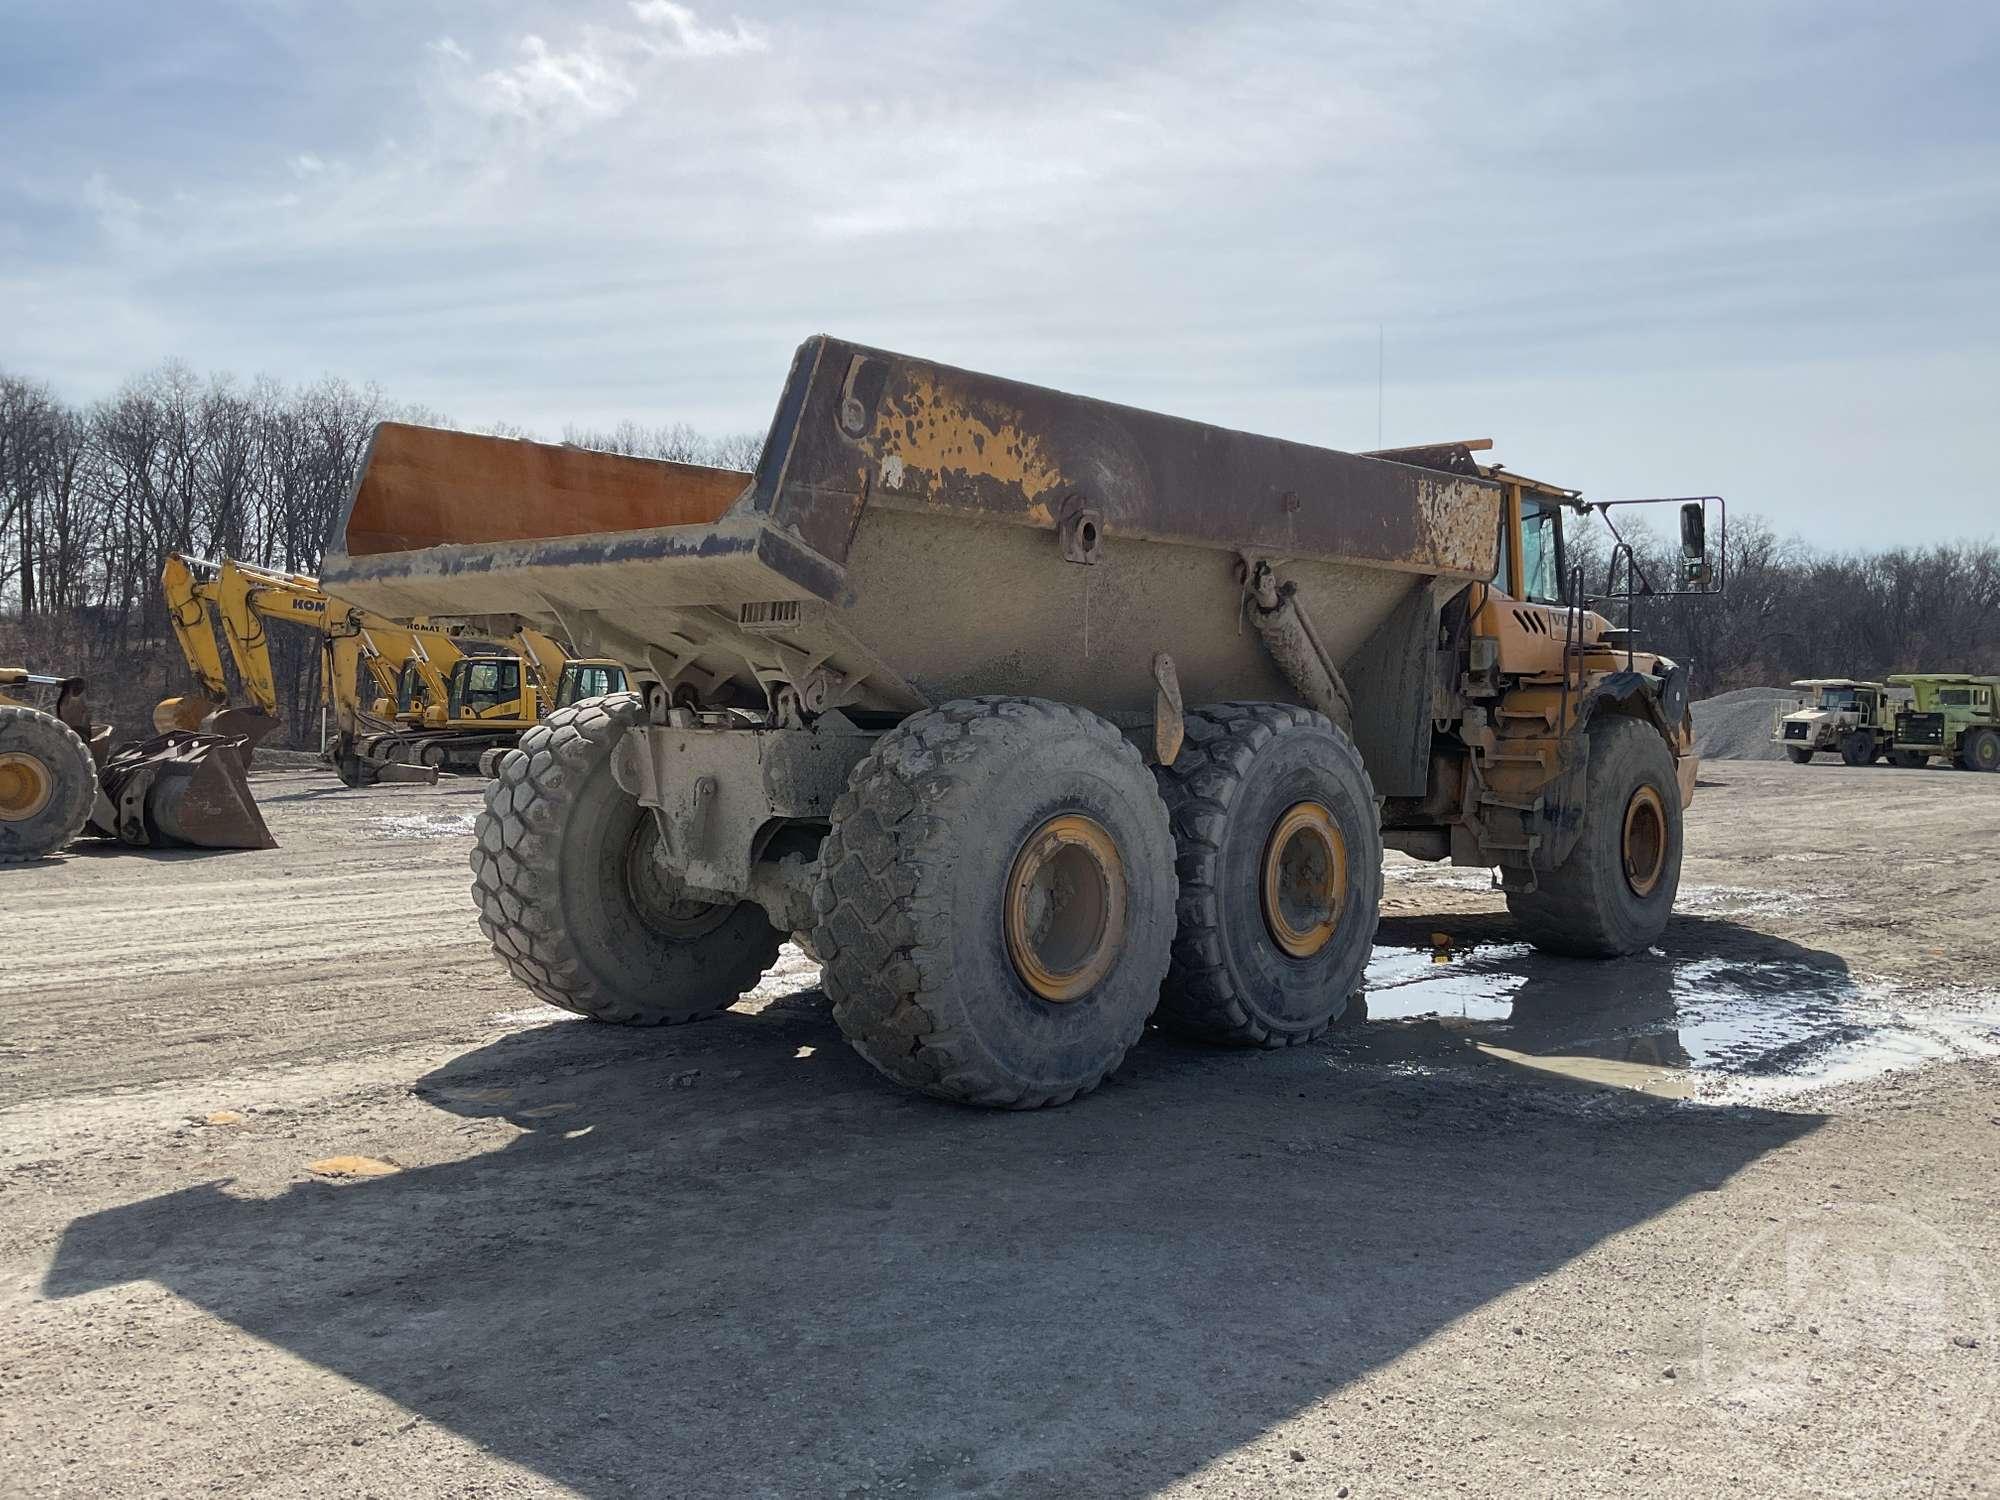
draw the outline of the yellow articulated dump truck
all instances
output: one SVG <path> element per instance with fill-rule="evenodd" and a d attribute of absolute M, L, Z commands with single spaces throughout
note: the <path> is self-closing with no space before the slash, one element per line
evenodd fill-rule
<path fill-rule="evenodd" d="M 1564 518 L 1607 506 L 1480 461 L 1477 442 L 1360 456 L 1236 432 L 819 337 L 800 348 L 753 475 L 393 424 L 377 428 L 325 571 L 327 587 L 385 614 L 516 612 L 625 668 L 632 689 L 562 709 L 525 734 L 488 792 L 472 862 L 482 925 L 511 971 L 550 1003 L 610 1023 L 685 1022 L 723 1009 L 756 984 L 788 932 L 809 937 L 839 1026 L 858 1052 L 892 1080 L 946 1099 L 1012 1108 L 1059 1104 L 1097 1086 L 1150 1021 L 1217 1043 L 1272 1047 L 1312 1039 L 1340 1015 L 1360 981 L 1377 924 L 1383 848 L 1496 871 L 1524 937 L 1549 951 L 1611 957 L 1658 938 L 1675 901 L 1695 768 L 1685 668 L 1640 649 L 1583 600 L 1564 566 Z M 1707 520 L 1720 501 L 1682 501 L 1679 594 L 1721 587 Z"/>

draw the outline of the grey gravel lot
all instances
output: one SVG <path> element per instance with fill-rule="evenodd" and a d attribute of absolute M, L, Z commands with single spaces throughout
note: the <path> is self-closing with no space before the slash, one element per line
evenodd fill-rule
<path fill-rule="evenodd" d="M 505 977 L 475 929 L 464 869 L 477 783 L 351 791 L 310 770 L 256 776 L 279 850 L 154 857 L 92 851 L 0 874 L 9 952 L 0 973 L 0 1493 L 9 1496 L 1185 1496 L 1989 1494 L 2000 1471 L 1993 1296 L 2000 1293 L 2000 963 L 1991 942 L 2000 776 L 1730 762 L 1707 767 L 1690 820 L 1684 907 L 1657 953 L 1602 966 L 1525 955 L 1479 873 L 1393 866 L 1368 1002 L 1322 1042 L 1281 1054 L 1205 1052 L 1150 1035 L 1105 1090 L 1069 1108 L 1021 1116 L 959 1110 L 894 1092 L 843 1045 L 797 950 L 734 1012 L 694 1027 L 630 1034 L 558 1017 Z"/>

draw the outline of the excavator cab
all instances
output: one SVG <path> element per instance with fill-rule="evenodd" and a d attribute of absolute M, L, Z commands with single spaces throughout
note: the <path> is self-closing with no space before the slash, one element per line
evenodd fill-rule
<path fill-rule="evenodd" d="M 512 656 L 467 656 L 453 666 L 449 680 L 447 722 L 451 724 L 470 723 L 486 724 L 519 721 L 525 726 L 535 720 L 533 688 L 524 684 L 521 658 Z"/>

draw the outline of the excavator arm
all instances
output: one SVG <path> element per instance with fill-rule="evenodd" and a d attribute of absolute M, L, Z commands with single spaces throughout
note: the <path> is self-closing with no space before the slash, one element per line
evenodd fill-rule
<path fill-rule="evenodd" d="M 189 560 L 177 553 L 169 554 L 162 575 L 162 587 L 172 629 L 200 692 L 166 699 L 156 707 L 153 717 L 156 731 L 164 733 L 174 729 L 195 730 L 207 715 L 227 705 L 228 687 L 217 642 L 210 593 L 198 579 Z"/>
<path fill-rule="evenodd" d="M 276 684 L 270 657 L 265 618 L 285 619 L 325 635 L 328 629 L 328 600 L 313 579 L 256 568 L 225 558 L 214 587 L 224 635 L 242 683 L 258 709 L 275 720 L 278 715 Z"/>

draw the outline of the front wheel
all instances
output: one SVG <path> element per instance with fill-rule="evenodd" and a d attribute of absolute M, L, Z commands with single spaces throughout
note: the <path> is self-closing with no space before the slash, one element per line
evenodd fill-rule
<path fill-rule="evenodd" d="M 613 747 L 641 715 L 637 694 L 597 698 L 554 714 L 526 732 L 485 792 L 471 863 L 481 926 L 508 970 L 546 1002 L 596 1020 L 630 1026 L 688 1022 L 724 1009 L 754 985 L 777 956 L 781 938 L 761 907 L 752 902 L 712 903 L 689 899 L 661 858 L 658 831 L 649 812 L 615 783 L 610 764 Z"/>
<path fill-rule="evenodd" d="M 1930 759 L 1926 753 L 1916 750 L 1892 750 L 1889 755 L 1890 764 L 1896 768 L 1907 769 L 1924 768 Z"/>
<path fill-rule="evenodd" d="M 1813 752 L 1807 748 L 1795 746 L 1785 746 L 1785 754 L 1794 765 L 1805 765 L 1812 759 Z"/>
<path fill-rule="evenodd" d="M 1526 939 L 1545 951 L 1585 957 L 1615 957 L 1642 950 L 1660 936 L 1671 913 L 1678 886 L 1682 860 L 1682 815 L 1673 759 L 1660 733 L 1640 720 L 1617 716 L 1598 718 L 1589 724 L 1590 748 L 1581 834 L 1561 868 L 1540 876 L 1536 891 L 1508 894 L 1508 905 Z"/>
<path fill-rule="evenodd" d="M 0 864 L 22 862 L 55 853 L 79 836 L 90 814 L 99 782 L 95 764 L 83 740 L 66 724 L 48 713 L 23 705 L 0 705 Z"/>

